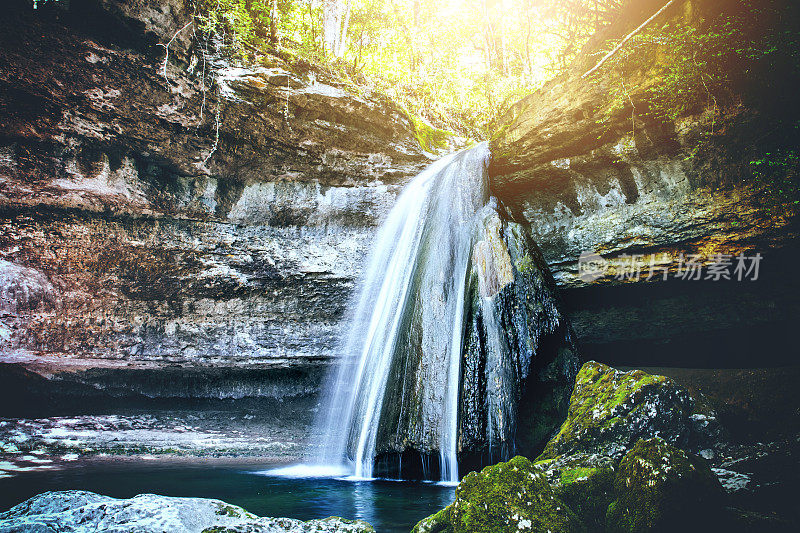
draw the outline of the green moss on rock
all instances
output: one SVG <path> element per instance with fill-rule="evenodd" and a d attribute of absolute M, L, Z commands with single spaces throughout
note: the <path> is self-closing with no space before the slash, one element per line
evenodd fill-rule
<path fill-rule="evenodd" d="M 587 531 L 586 527 L 573 511 L 553 492 L 544 474 L 526 458 L 518 456 L 509 461 L 485 468 L 481 473 L 471 473 L 464 478 L 457 489 L 455 501 L 444 510 L 420 522 L 413 531 L 417 533 L 436 533 L 440 532 L 465 533 L 492 533 L 529 531 L 572 532 Z"/>
<path fill-rule="evenodd" d="M 593 361 L 585 364 L 579 372 L 570 401 L 567 418 L 556 435 L 548 443 L 539 459 L 544 459 L 582 452 L 595 453 L 618 457 L 625 453 L 638 439 L 662 435 L 671 442 L 682 445 L 689 441 L 692 428 L 690 417 L 694 409 L 694 401 L 687 391 L 679 387 L 666 377 L 653 375 L 637 370 L 623 372 Z"/>
<path fill-rule="evenodd" d="M 613 486 L 615 474 L 615 462 L 612 458 L 593 455 L 580 454 L 539 461 L 533 466 L 544 473 L 557 497 L 579 516 L 582 522 L 592 531 L 599 531 L 604 528 L 607 505 L 614 499 Z"/>
<path fill-rule="evenodd" d="M 555 494 L 571 508 L 592 531 L 596 531 L 602 529 L 605 519 L 607 507 L 613 498 L 613 491 L 614 469 L 608 467 L 596 468 L 574 469 L 566 475 L 568 483 L 563 482 L 564 474 L 562 474 L 562 484 L 554 489 Z M 576 477 L 574 473 L 580 473 Z"/>
<path fill-rule="evenodd" d="M 561 484 L 565 485 L 586 479 L 597 471 L 597 469 L 584 467 L 575 468 L 564 470 L 561 474 Z"/>
<path fill-rule="evenodd" d="M 413 528 L 412 533 L 451 533 L 453 530 L 451 523 L 451 505 L 428 517 L 422 520 Z"/>
<path fill-rule="evenodd" d="M 241 517 L 241 510 L 231 505 L 220 504 L 216 512 L 217 515 L 230 517 L 233 518 L 237 518 Z"/>
<path fill-rule="evenodd" d="M 614 481 L 614 490 L 618 498 L 608 506 L 606 517 L 606 531 L 616 533 L 695 531 L 711 531 L 715 522 L 720 517 L 722 487 L 704 460 L 672 446 L 659 437 L 640 441 L 621 459 Z"/>
<path fill-rule="evenodd" d="M 434 153 L 447 148 L 449 139 L 453 137 L 453 133 L 432 126 L 421 118 L 407 112 L 408 117 L 413 125 L 415 137 L 420 146 L 424 151 Z"/>

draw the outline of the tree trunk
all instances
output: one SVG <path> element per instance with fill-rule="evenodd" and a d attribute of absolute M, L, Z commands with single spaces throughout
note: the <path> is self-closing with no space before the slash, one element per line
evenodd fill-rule
<path fill-rule="evenodd" d="M 269 35 L 271 44 L 274 46 L 278 46 L 278 30 L 277 30 L 279 19 L 279 13 L 277 7 L 277 0 L 273 0 L 272 3 L 270 13 L 270 33 Z"/>
<path fill-rule="evenodd" d="M 349 25 L 350 11 L 350 0 L 324 0 L 322 4 L 323 18 L 324 45 L 327 50 L 336 57 L 342 57 L 346 49 L 347 27 Z"/>
<path fill-rule="evenodd" d="M 504 43 L 502 33 L 502 25 L 499 20 L 498 7 L 497 9 L 498 0 L 484 0 L 483 4 L 484 10 L 484 39 L 486 44 L 488 61 L 487 68 L 500 72 L 505 72 Z"/>

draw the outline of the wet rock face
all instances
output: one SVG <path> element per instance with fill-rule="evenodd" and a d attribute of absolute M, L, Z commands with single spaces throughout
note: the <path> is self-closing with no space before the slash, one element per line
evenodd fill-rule
<path fill-rule="evenodd" d="M 561 308 L 554 282 L 526 226 L 509 221 L 504 210 L 491 199 L 475 216 L 470 235 L 458 241 L 468 245 L 469 260 L 466 279 L 461 356 L 461 380 L 457 406 L 456 450 L 460 472 L 465 472 L 515 456 L 518 447 L 540 450 L 564 419 L 580 360 L 572 339 L 571 327 Z M 429 268 L 413 288 L 412 302 L 419 306 L 407 312 L 409 326 L 399 344 L 401 357 L 396 358 L 382 406 L 381 428 L 378 432 L 376 469 L 394 476 L 398 470 L 406 478 L 437 478 L 441 443 L 436 429 L 449 420 L 442 410 L 447 368 L 432 358 L 443 351 L 424 343 L 426 333 L 442 331 L 437 308 L 458 286 L 442 291 L 441 268 Z M 446 326 L 440 340 L 449 341 L 452 334 L 451 326 Z M 419 304 L 424 301 L 434 312 Z"/>
<path fill-rule="evenodd" d="M 486 210 L 474 250 L 475 269 L 469 281 L 469 305 L 465 323 L 465 347 L 462 365 L 462 392 L 459 445 L 462 461 L 468 469 L 514 455 L 519 440 L 523 447 L 541 447 L 563 419 L 576 373 L 580 363 L 572 338 L 572 332 L 555 293 L 555 285 L 538 249 L 525 226 L 508 221 L 502 214 L 490 208 Z"/>
<path fill-rule="evenodd" d="M 25 530 L 31 531 L 87 529 L 101 531 L 200 531 L 211 533 L 226 531 L 247 531 L 255 533 L 310 532 L 367 533 L 375 531 L 368 523 L 358 520 L 352 521 L 335 517 L 304 522 L 286 518 L 261 518 L 239 507 L 217 500 L 198 498 L 179 498 L 145 494 L 127 500 L 112 498 L 85 491 L 64 491 L 40 494 L 0 515 L 0 531 L 6 532 Z"/>
<path fill-rule="evenodd" d="M 24 2 L 13 6 L 0 24 L 0 95 L 0 233 L 3 354 L 9 361 L 25 354 L 57 373 L 63 360 L 53 356 L 69 353 L 71 363 L 92 359 L 90 366 L 217 365 L 285 366 L 314 364 L 331 358 L 338 323 L 377 224 L 389 210 L 401 185 L 428 163 L 413 135 L 413 124 L 399 108 L 379 97 L 352 95 L 308 72 L 299 72 L 276 58 L 262 58 L 260 65 L 244 68 L 213 54 L 213 44 L 192 40 L 187 8 L 180 0 L 71 2 L 68 10 L 32 11 Z M 165 72 L 162 46 L 175 35 Z"/>

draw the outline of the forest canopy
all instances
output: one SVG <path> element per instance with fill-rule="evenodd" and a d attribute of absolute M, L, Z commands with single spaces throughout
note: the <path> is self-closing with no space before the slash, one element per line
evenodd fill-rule
<path fill-rule="evenodd" d="M 208 33 L 212 32 L 229 52 L 254 59 L 260 54 L 277 53 L 324 68 L 340 80 L 360 88 L 382 92 L 406 107 L 409 113 L 437 127 L 478 139 L 484 138 L 492 131 L 494 122 L 508 103 L 533 90 L 565 67 L 592 33 L 611 23 L 624 0 L 195 0 L 195 14 L 199 27 Z"/>

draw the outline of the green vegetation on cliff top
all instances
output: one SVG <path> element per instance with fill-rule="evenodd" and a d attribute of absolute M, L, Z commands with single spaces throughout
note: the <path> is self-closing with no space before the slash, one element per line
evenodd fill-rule
<path fill-rule="evenodd" d="M 192 0 L 192 6 L 200 33 L 213 33 L 233 55 L 256 61 L 272 53 L 311 66 L 342 82 L 386 94 L 432 126 L 434 131 L 445 130 L 476 139 L 487 138 L 495 128 L 496 119 L 511 103 L 529 93 L 557 73 L 564 70 L 591 34 L 611 24 L 624 2 L 617 0 L 578 0 L 568 3 L 554 0 L 330 0 L 323 2 L 308 0 L 277 0 L 266 2 L 250 0 Z M 439 141 L 426 130 L 420 133 L 423 147 Z"/>

